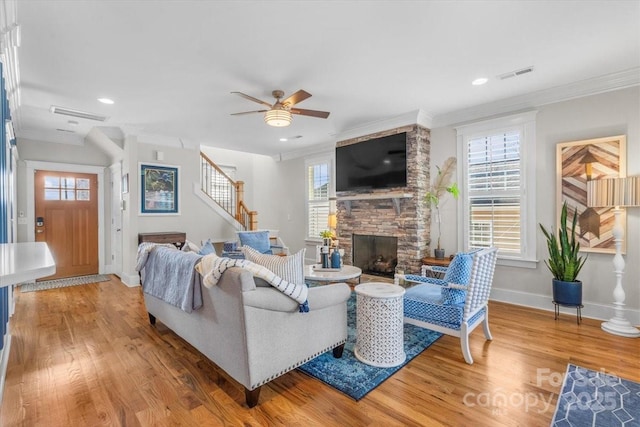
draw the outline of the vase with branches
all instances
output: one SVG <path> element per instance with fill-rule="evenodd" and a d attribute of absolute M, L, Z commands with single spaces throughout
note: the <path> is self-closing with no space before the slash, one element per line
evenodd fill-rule
<path fill-rule="evenodd" d="M 444 251 L 441 246 L 441 227 L 440 204 L 443 196 L 450 193 L 456 200 L 459 195 L 459 189 L 456 182 L 451 182 L 456 165 L 456 157 L 449 157 L 444 162 L 442 167 L 436 165 L 438 172 L 427 192 L 424 199 L 425 202 L 430 209 L 435 210 L 438 227 L 437 247 L 435 249 L 436 258 L 444 258 Z"/>

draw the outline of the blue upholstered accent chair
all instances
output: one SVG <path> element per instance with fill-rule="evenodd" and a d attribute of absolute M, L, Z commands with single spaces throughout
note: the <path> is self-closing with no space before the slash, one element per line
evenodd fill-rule
<path fill-rule="evenodd" d="M 487 341 L 492 339 L 488 322 L 488 300 L 492 284 L 497 255 L 497 248 L 489 248 L 467 253 L 458 253 L 444 272 L 444 278 L 440 279 L 421 275 L 396 275 L 396 284 L 402 279 L 418 284 L 409 288 L 404 295 L 404 322 L 460 338 L 462 351 L 465 361 L 469 364 L 474 363 L 469 348 L 469 335 L 481 322 Z"/>

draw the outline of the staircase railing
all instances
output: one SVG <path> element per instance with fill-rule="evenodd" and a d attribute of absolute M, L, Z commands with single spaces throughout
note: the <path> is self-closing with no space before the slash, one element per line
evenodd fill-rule
<path fill-rule="evenodd" d="M 225 172 L 203 153 L 200 153 L 201 165 L 201 189 L 216 203 L 240 223 L 245 230 L 257 230 L 257 212 L 249 210 L 243 200 L 244 194 L 244 182 L 231 179 Z"/>

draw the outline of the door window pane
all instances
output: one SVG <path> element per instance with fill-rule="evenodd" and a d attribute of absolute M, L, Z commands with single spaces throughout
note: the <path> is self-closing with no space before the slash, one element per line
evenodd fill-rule
<path fill-rule="evenodd" d="M 45 176 L 44 181 L 44 186 L 50 188 L 59 188 L 60 186 L 60 181 L 58 177 L 50 176 Z"/>
<path fill-rule="evenodd" d="M 89 189 L 90 187 L 90 180 L 88 179 L 77 179 L 76 186 L 77 189 Z"/>
<path fill-rule="evenodd" d="M 75 178 L 71 178 L 67 177 L 66 178 L 62 178 L 62 187 L 67 188 L 75 188 Z"/>
<path fill-rule="evenodd" d="M 60 200 L 60 194 L 58 189 L 45 189 L 45 193 L 44 196 L 45 200 Z"/>
<path fill-rule="evenodd" d="M 82 201 L 89 201 L 90 199 L 90 191 L 86 190 L 78 190 L 77 193 L 77 200 Z"/>

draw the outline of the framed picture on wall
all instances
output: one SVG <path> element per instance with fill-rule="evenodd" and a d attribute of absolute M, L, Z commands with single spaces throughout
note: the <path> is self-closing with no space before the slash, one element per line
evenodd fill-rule
<path fill-rule="evenodd" d="M 565 142 L 557 144 L 557 224 L 560 224 L 560 212 L 563 204 L 566 200 L 568 207 L 568 215 L 566 227 L 570 227 L 574 211 L 577 210 L 578 217 L 577 228 L 581 250 L 586 252 L 615 253 L 615 246 L 612 232 L 614 223 L 613 208 L 595 208 L 587 207 L 587 182 L 591 180 L 626 177 L 626 136 L 620 135 L 610 137 L 578 141 Z M 626 214 L 623 209 L 621 220 L 624 225 L 626 222 Z M 623 242 L 622 253 L 627 252 Z"/>
<path fill-rule="evenodd" d="M 141 163 L 139 164 L 140 176 L 140 215 L 179 215 L 179 167 L 175 166 Z"/>

